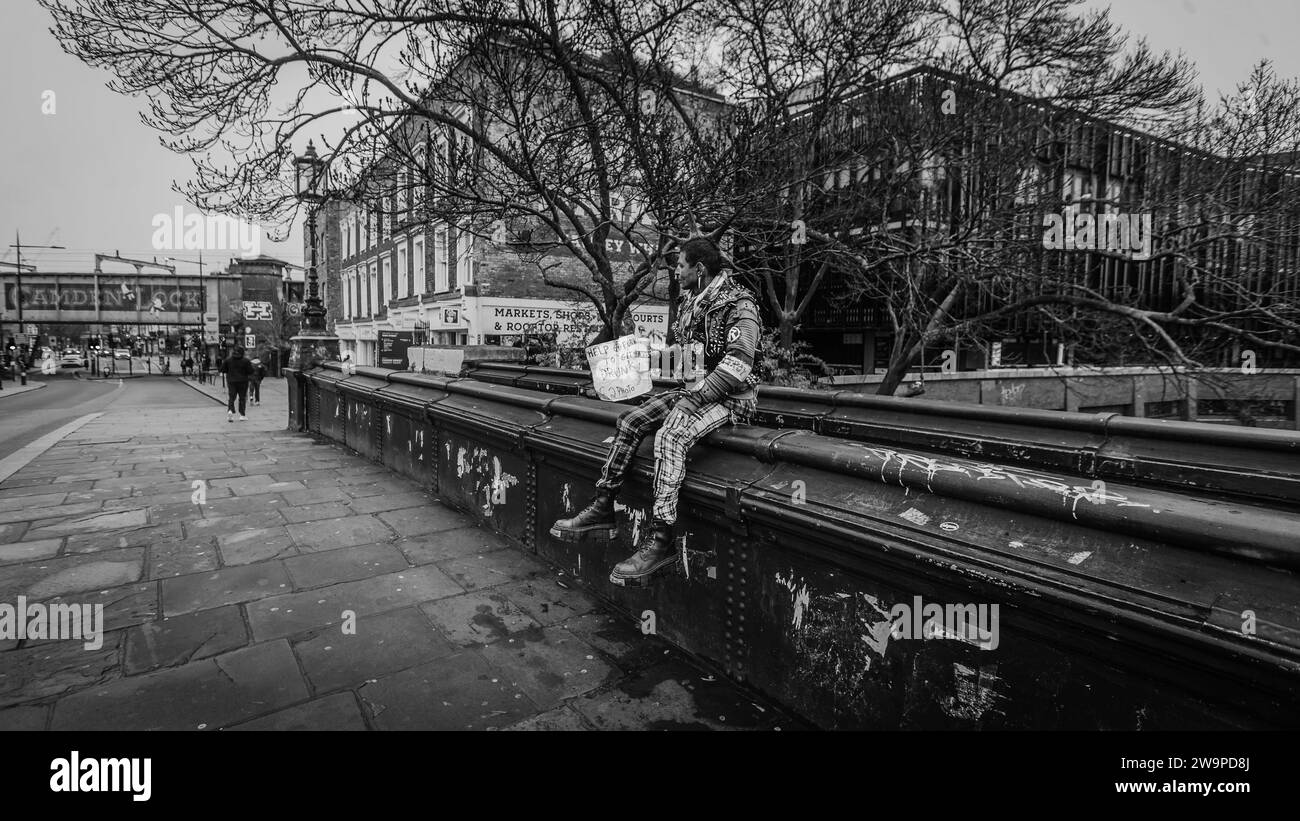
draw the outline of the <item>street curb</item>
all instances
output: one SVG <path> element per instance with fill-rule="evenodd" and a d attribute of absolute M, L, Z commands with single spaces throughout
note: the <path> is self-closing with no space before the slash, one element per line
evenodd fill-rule
<path fill-rule="evenodd" d="M 79 429 L 87 423 L 104 415 L 104 412 L 97 412 L 79 418 L 39 438 L 0 460 L 0 485 L 9 478 L 62 439 Z"/>
<path fill-rule="evenodd" d="M 32 391 L 46 387 L 47 383 L 42 382 L 38 383 L 32 383 L 26 386 L 15 386 L 21 388 L 26 387 L 26 390 L 19 390 L 11 392 L 12 388 L 6 388 L 0 392 L 0 399 L 12 396 L 22 395 Z"/>
<path fill-rule="evenodd" d="M 182 378 L 179 381 L 183 384 L 187 385 L 197 392 L 224 406 L 227 404 L 226 401 L 221 399 L 220 397 L 214 396 L 203 389 L 197 384 Z"/>

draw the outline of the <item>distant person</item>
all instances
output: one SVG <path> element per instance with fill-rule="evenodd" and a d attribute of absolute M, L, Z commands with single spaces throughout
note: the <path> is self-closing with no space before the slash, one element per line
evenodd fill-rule
<path fill-rule="evenodd" d="M 194 362 L 192 358 L 187 355 L 182 361 L 182 372 L 184 376 L 191 376 L 192 374 Z"/>
<path fill-rule="evenodd" d="M 238 398 L 239 421 L 246 421 L 246 406 L 249 383 L 254 371 L 254 366 L 244 355 L 244 348 L 235 346 L 230 356 L 221 362 L 220 370 L 225 376 L 228 398 L 228 422 L 235 421 L 235 399 Z"/>
<path fill-rule="evenodd" d="M 199 380 L 200 384 L 207 384 L 209 376 L 209 371 L 211 367 L 211 359 L 205 351 L 199 362 Z"/>
<path fill-rule="evenodd" d="M 250 381 L 250 391 L 252 404 L 260 406 L 260 386 L 267 373 L 267 368 L 258 357 L 251 360 L 253 371 Z"/>

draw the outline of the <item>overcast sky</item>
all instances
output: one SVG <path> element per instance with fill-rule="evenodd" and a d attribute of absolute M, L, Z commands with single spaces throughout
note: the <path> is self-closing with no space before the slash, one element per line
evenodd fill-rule
<path fill-rule="evenodd" d="M 146 258 L 169 255 L 196 260 L 196 251 L 156 251 L 152 245 L 155 215 L 195 209 L 170 189 L 172 181 L 189 179 L 190 161 L 161 147 L 155 134 L 138 120 L 139 102 L 106 89 L 107 72 L 91 69 L 63 52 L 49 31 L 50 17 L 34 0 L 1 0 L 0 5 L 0 209 L 0 247 L 12 244 L 17 229 L 24 243 L 64 245 L 68 251 L 24 251 L 24 261 L 34 260 L 41 271 L 90 270 L 95 252 Z M 1260 58 L 1272 59 L 1281 77 L 1300 77 L 1300 55 L 1293 42 L 1300 27 L 1300 2 L 1293 0 L 1094 0 L 1091 5 L 1112 8 L 1113 18 L 1160 50 L 1183 51 L 1199 68 L 1202 82 L 1211 96 L 1231 90 Z M 262 238 L 261 252 L 301 265 L 301 230 L 297 226 L 283 245 Z M 203 253 L 207 271 L 223 268 L 233 254 L 228 251 Z M 43 93 L 54 91 L 55 113 L 42 113 Z M 14 262 L 14 250 L 0 248 L 0 260 Z M 196 273 L 198 266 L 180 261 L 178 271 Z"/>

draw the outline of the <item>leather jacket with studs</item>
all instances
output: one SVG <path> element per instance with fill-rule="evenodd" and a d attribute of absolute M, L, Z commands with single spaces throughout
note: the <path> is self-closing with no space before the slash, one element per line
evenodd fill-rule
<path fill-rule="evenodd" d="M 682 300 L 675 335 L 681 344 L 702 343 L 704 350 L 704 368 L 708 374 L 692 388 L 704 402 L 718 402 L 725 398 L 751 399 L 756 396 L 755 388 L 761 381 L 761 358 L 758 351 L 761 322 L 756 298 L 748 289 L 729 278 L 705 304 L 697 306 L 694 316 L 685 316 L 684 310 L 690 299 L 689 295 Z"/>

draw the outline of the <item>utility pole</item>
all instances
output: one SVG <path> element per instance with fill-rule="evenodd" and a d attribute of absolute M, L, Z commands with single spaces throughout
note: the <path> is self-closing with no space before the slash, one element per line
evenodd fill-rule
<path fill-rule="evenodd" d="M 202 255 L 202 249 L 198 249 L 198 261 L 169 257 L 164 259 L 170 262 L 185 262 L 198 265 L 199 286 L 201 291 L 200 308 L 200 317 L 198 329 L 198 337 L 200 343 L 195 350 L 196 352 L 206 350 L 205 327 L 205 319 L 207 307 L 207 289 L 203 279 L 203 270 L 205 266 Z M 180 324 L 183 351 L 189 347 L 186 339 L 184 326 Z M 178 309 L 178 319 L 180 310 Z"/>
<path fill-rule="evenodd" d="M 15 243 L 8 246 L 17 250 L 17 258 L 15 271 L 16 279 L 15 300 L 17 311 L 17 319 L 18 329 L 16 333 L 21 334 L 23 329 L 22 281 L 21 276 L 22 269 L 21 254 L 22 247 L 48 249 L 65 249 L 65 246 L 53 245 L 30 245 L 24 246 L 21 242 L 19 230 L 15 231 Z M 15 355 L 22 355 L 24 346 L 20 347 L 15 344 Z M 14 364 L 14 375 L 17 380 L 19 370 L 16 358 Z M 25 360 L 23 365 L 25 369 Z"/>

